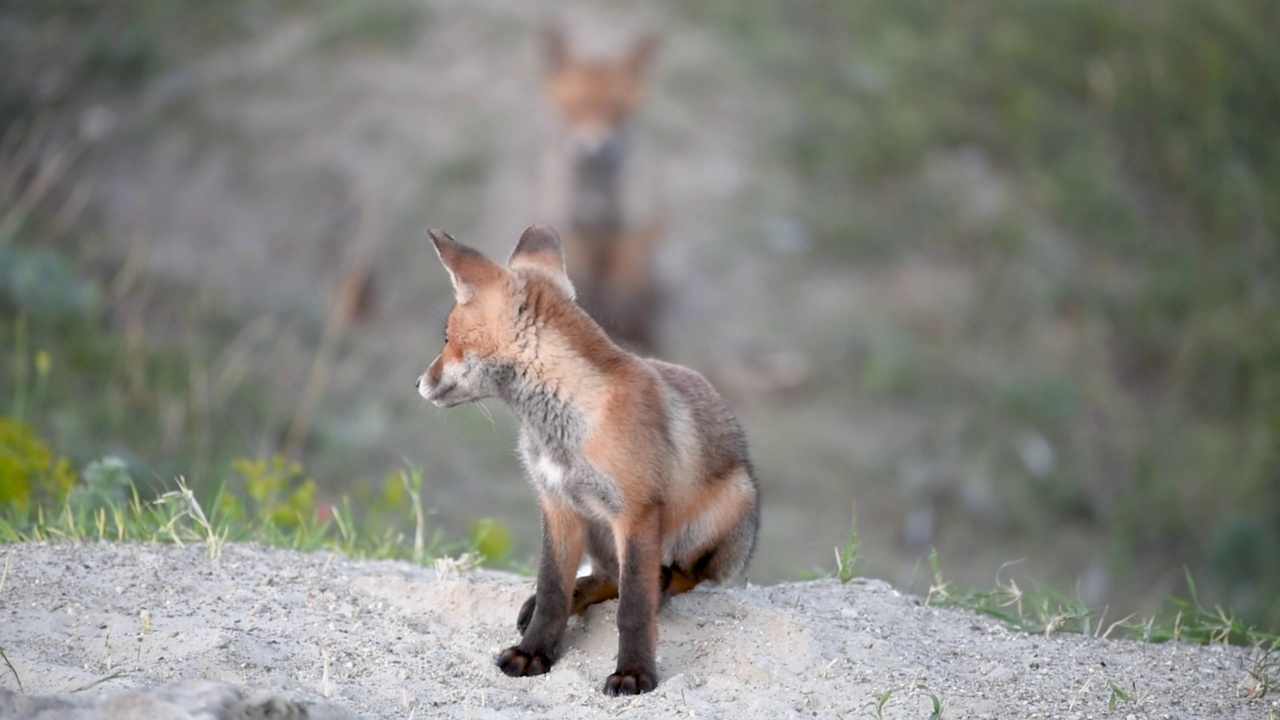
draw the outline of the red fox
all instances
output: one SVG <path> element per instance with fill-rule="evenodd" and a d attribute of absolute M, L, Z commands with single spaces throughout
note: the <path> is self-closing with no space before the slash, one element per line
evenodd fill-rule
<path fill-rule="evenodd" d="M 519 451 L 539 500 L 542 518 L 542 548 L 535 593 L 518 612 L 517 627 L 523 639 L 497 656 L 497 665 L 510 677 L 545 674 L 559 657 L 561 637 L 570 613 L 581 614 L 593 603 L 619 597 L 617 666 L 603 688 L 608 695 L 640 694 L 656 687 L 657 611 L 668 596 L 689 590 L 704 580 L 725 581 L 742 572 L 754 550 L 759 520 L 758 490 L 741 427 L 724 401 L 701 375 L 684 367 L 634 355 L 618 347 L 575 301 L 558 235 L 550 227 L 534 225 L 524 232 L 505 267 L 434 228 L 428 232 L 453 284 L 456 303 L 447 318 L 443 350 L 416 382 L 420 396 L 443 408 L 495 396 L 508 403 L 520 421 Z M 584 550 L 591 561 L 592 574 L 574 580 Z"/>
<path fill-rule="evenodd" d="M 629 125 L 643 98 L 647 73 L 658 42 L 652 34 L 641 37 L 624 57 L 612 59 L 584 59 L 571 52 L 564 34 L 555 29 L 546 31 L 547 99 L 557 118 L 559 128 L 542 162 L 542 213 L 564 229 L 569 275 L 579 292 L 578 301 L 614 339 L 630 349 L 648 354 L 654 351 L 659 296 L 652 264 L 662 228 L 643 205 L 642 188 L 637 187 L 636 159 L 631 156 Z"/>

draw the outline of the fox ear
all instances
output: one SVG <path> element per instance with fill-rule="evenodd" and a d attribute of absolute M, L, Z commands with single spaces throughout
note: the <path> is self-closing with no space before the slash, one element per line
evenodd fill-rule
<path fill-rule="evenodd" d="M 652 32 L 647 32 L 639 37 L 634 43 L 626 58 L 626 66 L 632 77 L 638 80 L 644 79 L 649 73 L 660 43 L 658 36 Z"/>
<path fill-rule="evenodd" d="M 547 74 L 554 75 L 569 63 L 571 58 L 568 42 L 563 29 L 557 26 L 550 26 L 543 29 L 543 46 L 544 64 Z"/>
<path fill-rule="evenodd" d="M 566 271 L 563 251 L 559 237 L 554 229 L 546 225 L 531 225 L 521 236 L 508 262 L 508 267 L 513 269 L 522 268 L 532 268 L 548 276 L 572 298 L 575 293 Z"/>
<path fill-rule="evenodd" d="M 478 287 L 495 282 L 499 279 L 504 271 L 499 265 L 476 250 L 460 243 L 443 231 L 434 228 L 427 231 L 443 264 L 448 272 L 455 291 L 455 299 L 458 304 L 465 304 L 473 298 Z"/>

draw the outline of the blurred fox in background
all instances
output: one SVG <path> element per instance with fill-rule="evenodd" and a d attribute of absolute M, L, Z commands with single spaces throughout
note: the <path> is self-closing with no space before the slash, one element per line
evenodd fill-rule
<path fill-rule="evenodd" d="M 545 30 L 546 95 L 557 125 L 543 158 L 541 180 L 543 221 L 562 229 L 569 273 L 581 304 L 615 341 L 643 355 L 655 352 L 660 295 L 654 263 L 662 226 L 653 207 L 646 207 L 645 188 L 641 187 L 628 128 L 641 104 L 658 42 L 650 33 L 639 37 L 624 55 L 604 59 L 582 56 L 572 50 L 563 29 L 555 28 Z"/>

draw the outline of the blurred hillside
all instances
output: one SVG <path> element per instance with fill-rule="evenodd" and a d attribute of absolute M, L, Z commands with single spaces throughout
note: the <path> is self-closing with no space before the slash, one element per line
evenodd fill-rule
<path fill-rule="evenodd" d="M 499 2 L 192 0 L 19 0 L 0 7 L 0 164 L 0 411 L 26 422 L 77 467 L 109 453 L 126 457 L 144 479 L 184 475 L 205 492 L 238 480 L 234 457 L 298 456 L 327 501 L 346 493 L 372 506 L 385 499 L 383 477 L 406 463 L 423 468 L 425 502 L 453 532 L 490 517 L 514 531 L 517 563 L 536 551 L 536 510 L 513 455 L 514 427 L 500 404 L 441 412 L 422 404 L 409 383 L 436 354 L 449 288 L 421 234 L 431 224 L 502 257 L 535 213 L 537 154 L 546 137 L 537 28 L 562 18 L 583 44 L 616 49 L 645 27 L 664 35 L 651 96 L 636 131 L 636 149 L 660 167 L 667 195 L 665 354 L 707 372 L 732 398 L 750 432 L 765 491 L 765 527 L 752 579 L 765 582 L 830 565 L 856 505 L 866 573 L 922 590 L 919 562 L 935 545 L 950 576 L 986 585 L 995 573 L 1076 588 L 1089 602 L 1127 611 L 1182 590 L 1184 565 L 1196 575 L 1204 601 L 1223 602 L 1274 628 L 1280 626 L 1280 136 L 1280 8 L 1265 0 L 1219 3 L 1068 0 L 989 5 L 912 1 L 662 3 L 625 14 L 612 4 L 564 3 L 549 11 Z"/>

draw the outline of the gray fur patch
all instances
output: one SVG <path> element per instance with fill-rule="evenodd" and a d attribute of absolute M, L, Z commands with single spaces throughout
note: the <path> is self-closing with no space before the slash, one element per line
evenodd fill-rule
<path fill-rule="evenodd" d="M 581 453 L 588 433 L 587 421 L 578 410 L 546 389 L 517 376 L 506 387 L 503 397 L 521 421 L 519 449 L 532 483 L 538 491 L 561 499 L 586 516 L 613 516 L 620 512 L 622 501 L 615 483 L 587 461 Z"/>

